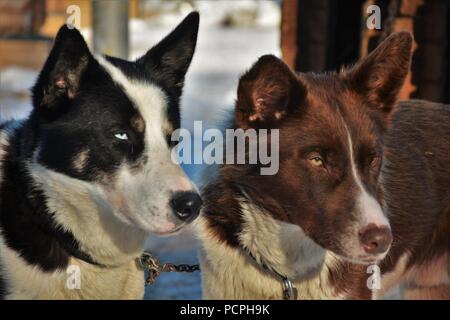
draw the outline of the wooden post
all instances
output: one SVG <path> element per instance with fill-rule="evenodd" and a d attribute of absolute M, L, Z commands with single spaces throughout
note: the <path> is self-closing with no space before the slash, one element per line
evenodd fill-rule
<path fill-rule="evenodd" d="M 93 18 L 94 52 L 97 53 L 110 55 L 126 59 L 129 53 L 129 43 L 128 26 L 129 6 L 127 0 L 116 0 L 112 1 L 108 0 L 93 0 Z"/>
<path fill-rule="evenodd" d="M 361 38 L 360 57 L 365 57 L 369 52 L 369 47 L 370 39 L 380 35 L 381 31 L 380 30 L 372 29 L 368 29 L 366 25 L 366 22 L 368 18 L 367 9 L 370 5 L 374 5 L 376 1 L 374 0 L 367 0 L 364 4 L 362 8 L 362 14 L 363 20 L 361 24 L 362 28 L 361 33 Z"/>
<path fill-rule="evenodd" d="M 406 30 L 414 34 L 414 18 L 416 15 L 417 10 L 419 6 L 423 5 L 424 1 L 422 0 L 402 0 L 399 8 L 399 12 L 400 17 L 397 17 L 392 25 L 391 30 L 389 30 L 390 33 Z M 403 100 L 411 98 L 412 93 L 416 91 L 417 87 L 413 84 L 412 79 L 412 70 L 410 69 L 407 76 L 404 84 L 399 94 L 399 99 Z M 414 41 L 413 48 L 413 53 L 417 48 L 417 43 L 418 42 Z"/>
<path fill-rule="evenodd" d="M 361 57 L 366 56 L 370 50 L 369 45 L 372 39 L 373 38 L 377 37 L 380 42 L 390 34 L 397 31 L 406 30 L 412 33 L 414 32 L 414 19 L 418 7 L 423 5 L 423 0 L 403 0 L 398 2 L 393 0 L 390 2 L 388 12 L 384 12 L 385 18 L 382 25 L 382 30 L 370 30 L 366 28 L 365 22 L 367 18 L 366 8 L 370 5 L 377 4 L 377 0 L 367 0 L 363 7 L 363 14 L 364 20 L 362 26 Z M 412 83 L 412 73 L 410 69 L 407 76 L 404 84 L 399 94 L 399 99 L 409 99 L 414 91 L 418 88 Z M 415 51 L 417 47 L 417 43 L 415 42 L 412 50 Z"/>
<path fill-rule="evenodd" d="M 130 18 L 136 18 L 140 17 L 140 0 L 130 0 L 130 5 L 129 14 Z"/>
<path fill-rule="evenodd" d="M 298 0 L 284 0 L 282 4 L 282 10 L 281 33 L 281 45 L 282 57 L 285 63 L 289 65 L 295 71 L 298 49 L 297 39 L 298 33 L 298 26 L 297 22 L 298 16 Z"/>

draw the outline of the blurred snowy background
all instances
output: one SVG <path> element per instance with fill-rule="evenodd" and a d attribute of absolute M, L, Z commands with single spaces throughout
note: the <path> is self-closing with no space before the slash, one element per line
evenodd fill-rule
<path fill-rule="evenodd" d="M 171 30 L 192 10 L 200 11 L 201 19 L 197 50 L 186 80 L 186 85 L 182 102 L 182 126 L 192 130 L 193 120 L 202 120 L 204 129 L 213 125 L 223 117 L 223 111 L 233 107 L 239 76 L 261 55 L 270 53 L 279 55 L 280 2 L 266 0 L 223 0 L 209 1 L 205 0 L 177 1 L 149 0 L 140 2 L 140 9 L 145 12 L 144 17 L 130 19 L 129 33 L 130 37 L 130 58 L 133 59 L 141 55 Z M 39 70 L 25 68 L 13 65 L 0 68 L 0 121 L 26 117 L 31 108 L 30 102 L 29 89 L 33 84 Z M 154 286 L 147 287 L 146 298 L 159 299 L 201 299 L 200 273 L 191 274 L 162 274 Z M 190 230 L 186 230 L 180 235 L 168 238 L 150 238 L 146 247 L 159 257 L 162 262 L 197 264 L 197 242 Z M 199 182 L 199 178 L 202 167 L 197 164 L 183 167 L 195 182 Z M 89 28 L 82 28 L 82 33 L 90 43 L 93 31 Z"/>

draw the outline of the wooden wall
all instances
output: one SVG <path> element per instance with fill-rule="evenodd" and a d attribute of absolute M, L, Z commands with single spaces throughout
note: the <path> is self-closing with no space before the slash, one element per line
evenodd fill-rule
<path fill-rule="evenodd" d="M 15 65 L 28 68 L 37 69 L 41 68 L 51 48 L 52 40 L 61 26 L 67 22 L 67 8 L 71 5 L 75 5 L 79 6 L 81 13 L 81 28 L 87 28 L 92 26 L 92 0 L 0 0 L 0 68 Z M 139 0 L 129 0 L 130 11 L 130 17 L 139 17 L 140 11 Z"/>
<path fill-rule="evenodd" d="M 408 30 L 415 35 L 415 42 L 412 67 L 404 86 L 401 91 L 400 99 L 419 98 L 450 103 L 450 1 L 398 0 L 284 0 L 282 10 L 283 14 L 281 30 L 281 47 L 284 60 L 294 69 L 301 72 L 333 70 L 338 70 L 344 65 L 349 64 L 366 55 L 376 47 L 378 43 L 391 33 L 400 30 Z M 367 6 L 377 4 L 381 10 L 382 30 L 370 30 L 366 28 Z"/>

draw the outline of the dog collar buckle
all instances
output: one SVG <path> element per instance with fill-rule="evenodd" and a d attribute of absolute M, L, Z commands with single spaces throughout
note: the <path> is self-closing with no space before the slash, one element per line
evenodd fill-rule
<path fill-rule="evenodd" d="M 284 278 L 282 284 L 283 282 L 283 298 L 286 300 L 297 300 L 298 294 L 298 293 L 297 289 L 293 286 L 292 281 L 287 278 Z"/>
<path fill-rule="evenodd" d="M 286 277 L 275 270 L 271 268 L 268 267 L 265 263 L 258 261 L 255 257 L 249 250 L 244 247 L 243 246 L 242 250 L 247 253 L 247 254 L 255 263 L 263 268 L 263 269 L 272 273 L 281 279 L 282 283 L 283 295 L 283 299 L 286 300 L 297 300 L 298 296 L 298 291 L 294 286 L 291 280 Z"/>

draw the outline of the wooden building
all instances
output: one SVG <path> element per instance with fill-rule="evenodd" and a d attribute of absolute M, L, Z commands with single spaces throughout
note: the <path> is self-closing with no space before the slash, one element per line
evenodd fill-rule
<path fill-rule="evenodd" d="M 418 98 L 441 102 L 450 103 L 450 1 L 445 0 L 289 0 L 284 0 L 282 7 L 283 12 L 281 42 L 283 58 L 295 70 L 304 72 L 311 71 L 337 70 L 343 66 L 352 63 L 372 50 L 382 40 L 393 31 L 408 30 L 414 34 L 415 44 L 411 72 L 401 92 L 401 99 Z M 368 17 L 367 8 L 371 5 L 376 5 L 380 8 L 381 16 L 381 29 L 368 29 L 366 23 Z"/>
<path fill-rule="evenodd" d="M 0 0 L 0 68 L 12 65 L 16 65 L 27 68 L 36 69 L 40 69 L 44 62 L 50 51 L 53 39 L 59 29 L 67 20 L 69 14 L 68 9 L 70 6 L 75 5 L 80 9 L 80 24 L 81 28 L 92 27 L 93 19 L 93 5 L 92 0 Z M 130 17 L 137 17 L 140 11 L 139 6 L 139 0 L 128 0 Z"/>
<path fill-rule="evenodd" d="M 10 65 L 19 65 L 29 68 L 37 68 L 41 67 L 47 56 L 51 46 L 51 39 L 42 36 L 40 30 L 45 20 L 45 0 L 18 0 L 14 1 L 6 0 L 0 0 L 0 68 Z"/>
<path fill-rule="evenodd" d="M 416 40 L 412 68 L 401 94 L 401 98 L 419 98 L 450 103 L 450 0 L 282 0 L 281 47 L 284 60 L 296 71 L 315 71 L 336 70 L 355 61 L 369 52 L 383 39 L 392 32 L 405 29 L 413 33 Z M 42 65 L 50 49 L 52 39 L 59 27 L 67 18 L 67 8 L 73 4 L 78 5 L 82 12 L 81 27 L 92 27 L 92 0 L 0 0 L 0 68 L 14 64 L 37 69 Z M 367 8 L 373 4 L 380 8 L 380 20 L 381 29 L 367 29 L 366 22 L 368 17 Z M 129 16 L 134 17 L 141 13 L 139 0 L 129 0 Z"/>

